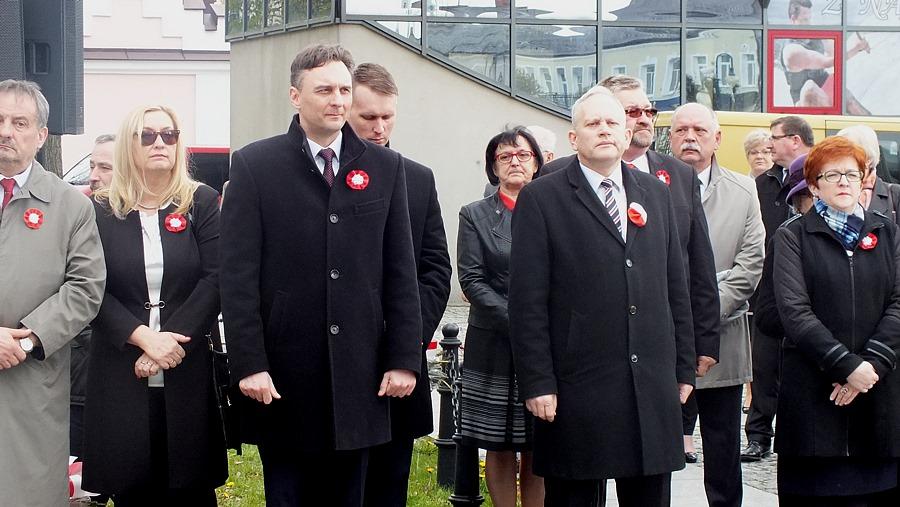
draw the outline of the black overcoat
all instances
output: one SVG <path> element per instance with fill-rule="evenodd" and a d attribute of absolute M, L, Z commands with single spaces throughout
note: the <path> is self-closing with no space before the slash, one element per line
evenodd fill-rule
<path fill-rule="evenodd" d="M 106 290 L 99 314 L 93 322 L 85 414 L 84 486 L 86 490 L 114 493 L 139 486 L 150 480 L 149 402 L 147 380 L 135 378 L 134 365 L 142 350 L 125 342 L 136 328 L 149 322 L 149 311 L 144 305 L 148 298 L 139 212 L 133 211 L 122 220 L 115 217 L 107 205 L 95 202 L 96 219 L 103 245 L 107 268 Z M 215 403 L 206 334 L 212 332 L 218 338 L 217 317 L 219 312 L 218 267 L 219 219 L 218 192 L 202 184 L 196 191 L 187 228 L 179 232 L 169 232 L 164 225 L 165 217 L 175 209 L 171 206 L 159 212 L 164 269 L 160 298 L 166 305 L 160 310 L 161 330 L 175 332 L 191 337 L 191 341 L 183 345 L 186 355 L 182 363 L 164 373 L 170 488 L 212 488 L 223 484 L 228 474 L 223 433 Z"/>
<path fill-rule="evenodd" d="M 709 235 L 708 226 L 699 191 L 699 181 L 694 170 L 686 164 L 668 155 L 649 150 L 647 156 L 650 174 L 656 176 L 658 171 L 665 171 L 669 176 L 669 186 L 681 248 L 681 252 L 690 292 L 696 354 L 718 359 L 720 343 L 720 308 L 714 256 Z M 547 174 L 567 167 L 576 159 L 574 155 L 553 160 L 541 168 L 541 174 Z"/>
<path fill-rule="evenodd" d="M 428 376 L 426 354 L 427 348 L 441 320 L 449 298 L 452 269 L 447 246 L 446 236 L 433 173 L 428 167 L 404 157 L 404 166 L 406 173 L 409 211 L 414 253 L 416 262 L 422 322 L 422 357 L 420 378 L 412 394 L 405 398 L 392 398 L 391 403 L 392 438 L 417 438 L 431 433 L 433 429 L 433 419 L 430 382 Z"/>
<path fill-rule="evenodd" d="M 862 238 L 872 233 L 878 242 L 869 250 L 856 246 L 852 257 L 848 257 L 843 246 L 818 213 L 814 209 L 780 227 L 774 236 L 774 291 L 785 334 L 783 345 L 781 390 L 778 399 L 775 447 L 779 455 L 829 457 L 849 456 L 868 457 L 900 457 L 900 377 L 894 371 L 900 351 L 900 244 L 896 226 L 883 215 L 866 211 Z M 872 390 L 859 396 L 848 406 L 838 408 L 829 398 L 833 382 L 845 383 L 848 375 L 864 360 L 872 364 L 880 378 Z"/>
<path fill-rule="evenodd" d="M 295 115 L 286 134 L 255 142 L 233 153 L 229 186 L 222 207 L 221 285 L 226 339 L 233 382 L 267 370 L 282 398 L 267 406 L 242 396 L 242 439 L 285 452 L 361 449 L 383 443 L 391 439 L 388 399 L 376 397 L 384 371 L 397 368 L 421 372 L 422 326 L 408 210 L 405 172 L 401 156 L 388 149 L 361 141 L 345 124 L 338 172 L 330 189 L 309 152 L 308 143 Z M 357 190 L 349 186 L 347 176 L 356 169 L 368 174 L 367 187 Z"/>
<path fill-rule="evenodd" d="M 589 187 L 576 158 L 566 169 L 537 179 L 521 191 L 513 217 L 509 304 L 511 339 L 520 392 L 523 399 L 555 393 L 559 396 L 555 422 L 534 421 L 534 470 L 541 476 L 581 480 L 659 474 L 683 468 L 684 462 L 678 383 L 694 383 L 695 354 L 690 304 L 670 193 L 656 177 L 623 168 L 623 184 L 629 203 L 640 203 L 647 212 L 646 226 L 629 225 L 625 243 L 593 189 Z"/>

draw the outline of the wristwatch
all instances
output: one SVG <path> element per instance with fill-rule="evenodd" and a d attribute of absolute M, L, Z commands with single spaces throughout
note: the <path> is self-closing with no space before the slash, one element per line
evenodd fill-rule
<path fill-rule="evenodd" d="M 31 353 L 34 348 L 34 343 L 31 338 L 27 337 L 19 340 L 19 344 L 22 350 L 27 354 Z"/>

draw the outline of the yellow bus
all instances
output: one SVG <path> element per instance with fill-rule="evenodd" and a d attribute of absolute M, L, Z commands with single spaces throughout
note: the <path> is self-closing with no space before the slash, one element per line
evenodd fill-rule
<path fill-rule="evenodd" d="M 876 131 L 881 145 L 881 157 L 882 161 L 895 182 L 900 182 L 900 117 L 871 117 L 816 115 L 799 115 L 808 121 L 814 132 L 816 143 L 850 125 L 867 124 Z M 750 171 L 743 148 L 744 137 L 752 130 L 760 128 L 767 130 L 774 119 L 786 115 L 777 113 L 756 113 L 724 111 L 716 112 L 722 132 L 722 140 L 716 159 L 725 167 L 745 174 Z M 669 140 L 672 112 L 661 112 L 656 122 L 656 149 L 670 154 Z"/>

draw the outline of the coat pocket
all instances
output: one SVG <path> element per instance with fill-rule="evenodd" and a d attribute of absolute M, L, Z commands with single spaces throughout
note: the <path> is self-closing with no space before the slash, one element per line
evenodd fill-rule
<path fill-rule="evenodd" d="M 356 204 L 354 206 L 354 214 L 357 216 L 379 213 L 385 209 L 384 198 L 378 199 Z"/>

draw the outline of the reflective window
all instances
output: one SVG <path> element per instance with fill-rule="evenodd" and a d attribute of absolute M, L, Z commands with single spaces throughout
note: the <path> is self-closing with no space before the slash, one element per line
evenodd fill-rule
<path fill-rule="evenodd" d="M 333 0 L 310 0 L 310 18 L 311 20 L 319 18 L 328 18 L 332 16 L 332 10 Z"/>
<path fill-rule="evenodd" d="M 246 9 L 247 23 L 246 27 L 247 31 L 260 30 L 263 26 L 263 0 L 246 0 Z"/>
<path fill-rule="evenodd" d="M 519 20 L 527 20 L 527 18 L 546 19 L 574 19 L 597 20 L 597 0 L 568 0 L 564 1 L 554 0 L 516 0 L 516 15 Z"/>
<path fill-rule="evenodd" d="M 869 26 L 900 27 L 900 3 L 892 0 L 845 0 L 846 22 L 848 26 Z"/>
<path fill-rule="evenodd" d="M 688 21 L 708 23 L 712 22 L 725 23 L 737 23 L 762 24 L 762 12 L 759 0 L 684 0 L 686 4 L 687 16 Z"/>
<path fill-rule="evenodd" d="M 565 109 L 570 109 L 575 100 L 596 83 L 590 69 L 596 69 L 597 48 L 596 43 L 596 26 L 534 25 L 516 24 L 516 73 L 515 86 L 517 93 L 555 104 Z"/>
<path fill-rule="evenodd" d="M 509 25 L 454 23 L 428 23 L 428 44 L 429 50 L 444 57 L 450 61 L 485 77 L 489 80 L 505 86 L 509 86 L 510 51 L 510 40 Z"/>
<path fill-rule="evenodd" d="M 274 26 L 280 26 L 284 24 L 284 0 L 266 0 L 266 20 L 265 24 L 267 27 Z"/>
<path fill-rule="evenodd" d="M 896 48 L 900 47 L 900 32 L 847 32 L 844 42 L 845 59 L 844 64 L 845 87 L 844 98 L 847 113 L 855 115 L 900 115 L 900 102 L 896 101 L 897 75 L 895 71 Z"/>
<path fill-rule="evenodd" d="M 455 17 L 488 18 L 510 18 L 510 0 L 427 0 L 427 15 L 432 16 Z"/>
<path fill-rule="evenodd" d="M 791 2 L 791 0 L 771 0 L 767 9 L 768 24 L 791 25 L 841 25 L 841 0 L 808 0 L 808 2 Z M 809 3 L 811 7 L 805 7 L 803 3 Z M 871 0 L 861 0 L 866 3 Z M 856 2 L 860 0 L 850 0 Z"/>
<path fill-rule="evenodd" d="M 396 15 L 421 15 L 421 1 L 401 0 L 345 0 L 346 11 L 348 14 L 393 16 Z"/>
<path fill-rule="evenodd" d="M 679 22 L 681 18 L 681 0 L 607 0 L 602 3 L 604 21 L 658 21 Z"/>
<path fill-rule="evenodd" d="M 421 23 L 413 22 L 379 21 L 375 24 L 397 35 L 401 38 L 412 44 L 417 46 L 421 45 Z"/>
<path fill-rule="evenodd" d="M 287 23 L 294 23 L 306 21 L 308 13 L 308 4 L 307 0 L 287 0 Z"/>
<path fill-rule="evenodd" d="M 681 103 L 680 90 L 681 69 L 680 60 L 680 30 L 638 27 L 604 27 L 602 32 L 603 48 L 601 62 L 604 68 L 600 79 L 616 74 L 626 74 L 641 79 L 648 96 L 658 109 L 667 110 L 672 109 Z"/>
<path fill-rule="evenodd" d="M 239 33 L 243 31 L 243 23 L 244 19 L 243 4 L 243 0 L 227 0 L 226 5 L 226 33 L 228 34 Z"/>
<path fill-rule="evenodd" d="M 686 48 L 689 65 L 685 70 L 686 78 L 686 102 L 700 102 L 716 110 L 735 111 L 761 111 L 761 72 L 758 64 L 761 50 L 761 32 L 750 30 L 722 30 L 688 30 Z"/>

